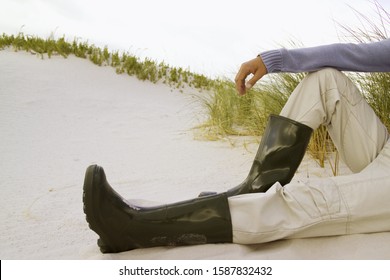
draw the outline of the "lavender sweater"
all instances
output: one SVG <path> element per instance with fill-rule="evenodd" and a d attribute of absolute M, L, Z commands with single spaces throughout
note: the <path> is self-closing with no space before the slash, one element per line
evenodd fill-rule
<path fill-rule="evenodd" d="M 382 41 L 373 43 L 349 44 L 343 44 L 341 43 L 309 48 L 293 49 L 294 50 L 281 49 L 273 50 L 261 53 L 260 55 L 267 67 L 268 73 L 287 72 L 309 72 L 321 69 L 321 68 L 330 67 L 343 71 L 366 72 L 390 72 L 390 38 Z"/>

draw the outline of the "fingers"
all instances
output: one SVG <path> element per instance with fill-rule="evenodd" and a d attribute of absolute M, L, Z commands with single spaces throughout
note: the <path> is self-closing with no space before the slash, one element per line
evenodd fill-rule
<path fill-rule="evenodd" d="M 244 95 L 248 89 L 249 90 L 254 84 L 252 80 L 252 79 L 247 82 L 246 81 L 247 77 L 250 75 L 255 73 L 255 71 L 251 65 L 247 63 L 243 63 L 238 73 L 237 74 L 235 79 L 236 87 L 237 90 L 240 95 Z"/>
<path fill-rule="evenodd" d="M 250 89 L 254 85 L 262 78 L 263 74 L 259 71 L 258 71 L 256 72 L 255 72 L 253 77 L 246 83 L 247 87 L 247 89 Z"/>
<path fill-rule="evenodd" d="M 236 89 L 240 95 L 244 95 L 246 93 L 246 89 L 245 82 L 246 78 L 250 73 L 250 71 L 249 73 L 243 64 L 240 69 L 235 78 Z"/>
<path fill-rule="evenodd" d="M 246 91 L 253 87 L 255 83 L 263 77 L 267 72 L 266 68 L 261 58 L 259 57 L 256 58 L 242 64 L 238 73 L 237 74 L 235 78 L 236 88 L 238 92 L 241 95 L 245 95 Z M 245 82 L 247 78 L 247 77 L 253 73 L 253 77 L 247 82 Z"/>

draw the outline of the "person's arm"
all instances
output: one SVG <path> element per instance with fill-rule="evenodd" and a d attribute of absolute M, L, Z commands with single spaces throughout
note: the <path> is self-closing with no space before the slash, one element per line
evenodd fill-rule
<path fill-rule="evenodd" d="M 390 39 L 378 42 L 372 43 L 350 44 L 333 44 L 310 48 L 292 49 L 293 50 L 284 49 L 274 50 L 261 53 L 260 55 L 267 69 L 268 73 L 285 72 L 309 72 L 318 70 L 327 67 L 334 68 L 343 71 L 366 72 L 390 72 Z"/>
<path fill-rule="evenodd" d="M 323 68 L 330 67 L 343 71 L 370 72 L 390 72 L 390 38 L 376 43 L 356 44 L 335 44 L 309 48 L 304 48 L 291 50 L 283 49 L 273 50 L 261 53 L 258 57 L 242 64 L 240 69 L 235 79 L 238 92 L 242 95 L 267 73 L 290 72 L 294 73 L 315 71 Z M 248 82 L 244 82 L 250 74 L 254 75 Z"/>

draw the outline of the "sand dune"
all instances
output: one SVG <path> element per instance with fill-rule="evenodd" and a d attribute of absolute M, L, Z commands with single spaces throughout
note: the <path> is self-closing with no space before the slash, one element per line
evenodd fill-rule
<path fill-rule="evenodd" d="M 98 67 L 86 60 L 70 57 L 66 59 L 59 57 L 43 60 L 27 53 L 4 50 L 0 52 L 0 204 L 0 259 L 390 259 L 390 233 L 383 233 L 307 239 L 283 240 L 266 244 L 246 246 L 234 244 L 212 244 L 196 246 L 141 249 L 115 254 L 101 254 L 96 244 L 97 235 L 89 229 L 84 216 L 82 202 L 82 187 L 85 169 L 88 165 L 96 163 L 104 167 L 109 181 L 124 197 L 144 203 L 166 203 L 191 198 L 204 190 L 222 191 L 238 184 L 245 178 L 257 147 L 252 143 L 247 150 L 239 145 L 234 148 L 227 142 L 211 142 L 194 140 L 193 127 L 200 122 L 199 107 L 191 93 L 200 94 L 189 88 L 182 93 L 163 84 L 155 84 L 140 81 L 126 75 L 117 75 L 111 67 Z M 327 176 L 328 170 L 319 169 L 310 158 L 305 158 L 296 176 Z"/>

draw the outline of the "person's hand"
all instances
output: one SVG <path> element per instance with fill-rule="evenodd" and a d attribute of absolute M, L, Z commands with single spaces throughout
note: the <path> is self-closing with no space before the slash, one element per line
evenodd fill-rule
<path fill-rule="evenodd" d="M 238 92 L 241 95 L 245 95 L 246 91 L 253 87 L 255 83 L 263 77 L 267 72 L 266 66 L 264 64 L 260 56 L 259 56 L 254 59 L 250 60 L 246 62 L 241 65 L 240 69 L 235 78 L 236 88 Z M 253 74 L 253 76 L 249 81 L 245 82 L 247 78 L 250 74 Z"/>

